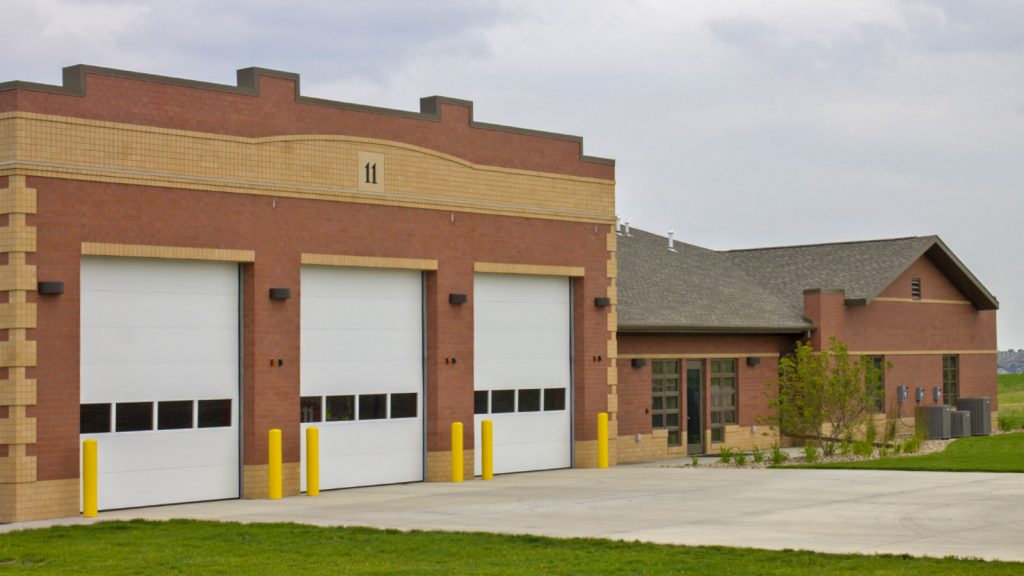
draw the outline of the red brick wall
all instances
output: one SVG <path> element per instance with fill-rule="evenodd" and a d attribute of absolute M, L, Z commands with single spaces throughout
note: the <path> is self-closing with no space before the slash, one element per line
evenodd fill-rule
<path fill-rule="evenodd" d="M 811 293 L 805 295 L 805 316 L 817 326 L 811 340 L 816 348 L 827 347 L 827 335 L 836 335 L 854 352 L 882 353 L 893 367 L 886 372 L 886 410 L 893 410 L 897 386 L 903 384 L 910 388 L 911 404 L 904 407 L 904 415 L 912 415 L 913 390 L 920 385 L 926 388 L 926 403 L 932 403 L 932 387 L 942 386 L 942 352 L 993 351 L 985 354 L 969 353 L 960 354 L 960 374 L 961 396 L 981 395 L 990 397 L 996 405 L 996 311 L 982 311 L 969 304 L 958 304 L 875 300 L 865 306 L 844 306 L 841 293 Z M 881 292 L 880 297 L 911 299 L 911 278 L 921 278 L 921 295 L 924 300 L 962 301 L 966 299 L 935 266 L 927 257 L 923 256 L 915 262 L 889 286 Z M 928 354 L 890 354 L 894 352 L 928 352 Z"/>
<path fill-rule="evenodd" d="M 284 430 L 285 461 L 298 461 L 300 256 L 301 252 L 438 259 L 439 271 L 428 274 L 428 450 L 447 450 L 450 421 L 472 422 L 472 377 L 473 261 L 502 262 L 586 267 L 586 277 L 575 281 L 577 363 L 575 384 L 577 439 L 594 439 L 596 412 L 606 409 L 606 364 L 583 360 L 607 350 L 606 310 L 585 304 L 607 291 L 606 267 L 608 226 L 458 213 L 453 223 L 448 212 L 279 198 L 274 208 L 272 198 L 30 177 L 28 185 L 38 191 L 38 214 L 31 220 L 38 230 L 38 253 L 31 257 L 41 280 L 64 280 L 65 294 L 38 300 L 38 327 L 28 335 L 38 341 L 38 365 L 28 376 L 38 379 L 38 405 L 30 412 L 38 419 L 39 441 L 29 449 L 38 457 L 39 480 L 78 477 L 79 329 L 79 267 L 81 242 L 97 242 L 256 250 L 256 263 L 244 265 L 244 463 L 264 463 L 267 430 L 274 426 Z M 293 299 L 283 302 L 269 301 L 269 287 L 292 287 Z M 447 304 L 450 292 L 467 293 L 470 301 L 461 307 Z M 472 426 L 467 426 L 466 448 L 473 447 Z M 270 367 L 270 358 L 284 358 L 284 367 Z M 444 358 L 454 356 L 459 363 L 445 365 Z"/>
<path fill-rule="evenodd" d="M 15 109 L 14 98 L 20 111 L 167 128 L 249 137 L 312 134 L 338 134 L 402 142 L 446 153 L 480 164 L 614 180 L 614 165 L 580 161 L 581 145 L 578 141 L 470 127 L 468 106 L 443 104 L 440 122 L 296 102 L 294 80 L 262 76 L 260 97 L 100 75 L 88 75 L 86 97 L 20 90 L 0 92 L 0 112 Z"/>

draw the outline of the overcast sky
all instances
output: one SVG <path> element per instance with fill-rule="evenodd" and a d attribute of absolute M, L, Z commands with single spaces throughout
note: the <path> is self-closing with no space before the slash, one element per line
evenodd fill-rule
<path fill-rule="evenodd" d="M 618 213 L 636 226 L 658 233 L 674 228 L 677 239 L 717 249 L 938 234 L 1000 300 L 999 348 L 1024 348 L 1024 251 L 1020 247 L 1024 209 L 1024 0 L 649 1 L 618 2 L 557 0 L 511 2 L 343 0 L 301 1 L 134 1 L 0 0 L 7 24 L 0 36 L 0 79 L 59 83 L 62 66 L 82 63 L 233 84 L 235 69 L 257 65 L 301 73 L 305 95 L 418 111 L 418 98 L 437 94 L 474 100 L 477 120 L 584 136 L 586 154 L 616 158 Z"/>

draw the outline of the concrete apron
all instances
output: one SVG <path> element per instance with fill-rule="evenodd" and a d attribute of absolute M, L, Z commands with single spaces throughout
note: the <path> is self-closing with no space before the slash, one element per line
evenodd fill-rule
<path fill-rule="evenodd" d="M 817 470 L 760 470 L 671 468 L 648 464 L 605 469 L 562 470 L 498 476 L 492 481 L 471 480 L 461 484 L 421 483 L 322 492 L 318 497 L 297 496 L 278 500 L 235 500 L 102 512 L 98 521 L 137 518 L 159 520 L 178 518 L 247 522 L 294 522 L 325 526 L 367 526 L 381 528 L 525 533 L 558 537 L 593 537 L 688 545 L 719 545 L 776 549 L 801 549 L 837 553 L 896 553 L 938 557 L 953 556 L 1024 561 L 1024 478 L 1017 474 Z M 93 520 L 73 518 L 0 526 L 0 531 L 44 526 L 89 523 Z"/>

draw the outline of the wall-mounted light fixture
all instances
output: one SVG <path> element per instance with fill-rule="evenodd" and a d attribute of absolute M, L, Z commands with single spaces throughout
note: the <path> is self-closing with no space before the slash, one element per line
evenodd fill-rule
<path fill-rule="evenodd" d="M 449 304 L 456 305 L 462 305 L 468 302 L 468 296 L 465 294 L 453 293 L 449 293 Z"/>
<path fill-rule="evenodd" d="M 647 365 L 647 359 L 643 358 L 633 358 L 631 361 L 631 366 L 634 368 L 641 368 Z"/>
<path fill-rule="evenodd" d="M 43 295 L 58 295 L 64 293 L 64 282 L 60 281 L 42 281 L 38 282 L 37 289 L 38 294 Z"/>
<path fill-rule="evenodd" d="M 287 300 L 291 298 L 291 292 L 290 288 L 269 288 L 269 298 L 273 300 Z"/>
<path fill-rule="evenodd" d="M 595 297 L 594 301 L 594 305 L 599 308 L 607 307 L 611 305 L 611 299 L 608 297 Z"/>
<path fill-rule="evenodd" d="M 758 357 L 751 356 L 746 358 L 746 362 L 747 366 L 756 366 L 760 364 L 761 363 L 761 359 L 762 358 Z"/>

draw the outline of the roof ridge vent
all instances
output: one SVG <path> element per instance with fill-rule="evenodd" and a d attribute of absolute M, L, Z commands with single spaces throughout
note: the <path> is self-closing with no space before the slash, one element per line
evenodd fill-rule
<path fill-rule="evenodd" d="M 674 230 L 670 229 L 667 233 L 668 243 L 668 247 L 669 251 L 674 252 L 679 252 L 674 246 L 673 235 L 674 237 Z"/>

